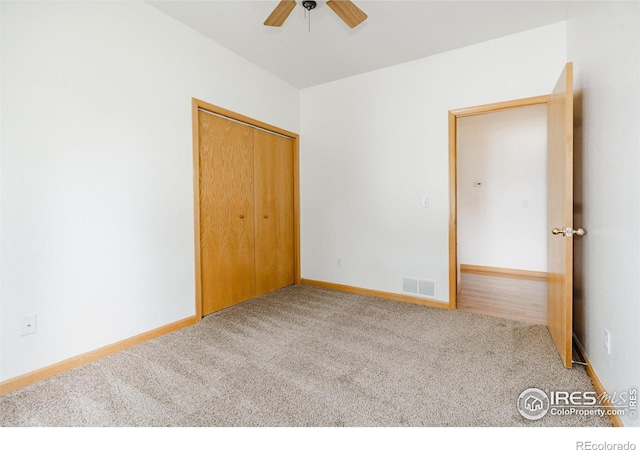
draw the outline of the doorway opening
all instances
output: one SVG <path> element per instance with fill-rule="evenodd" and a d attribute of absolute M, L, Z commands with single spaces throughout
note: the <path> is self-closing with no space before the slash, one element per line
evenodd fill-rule
<path fill-rule="evenodd" d="M 539 324 L 546 324 L 547 281 L 546 252 L 546 110 L 549 96 L 542 96 L 449 111 L 451 217 L 450 222 L 450 307 Z"/>

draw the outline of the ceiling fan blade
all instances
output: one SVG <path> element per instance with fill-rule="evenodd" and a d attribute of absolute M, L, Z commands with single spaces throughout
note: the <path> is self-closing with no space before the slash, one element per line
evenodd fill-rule
<path fill-rule="evenodd" d="M 284 0 L 279 2 L 279 3 L 264 23 L 264 25 L 278 27 L 282 26 L 285 21 L 288 17 L 296 5 L 296 1 L 292 0 Z"/>
<path fill-rule="evenodd" d="M 347 0 L 331 0 L 326 3 L 350 28 L 354 28 L 367 19 L 368 16 L 352 2 Z"/>

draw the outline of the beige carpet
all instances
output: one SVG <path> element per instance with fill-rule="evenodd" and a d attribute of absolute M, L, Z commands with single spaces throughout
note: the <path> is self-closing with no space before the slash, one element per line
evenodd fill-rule
<path fill-rule="evenodd" d="M 548 415 L 536 422 L 523 418 L 516 409 L 517 398 L 525 388 L 536 387 L 545 390 L 594 390 L 584 368 L 563 369 L 546 327 L 459 311 L 448 311 L 305 286 L 292 286 L 203 318 L 200 323 L 0 397 L 0 425 L 5 427 L 26 426 L 112 426 L 249 427 L 280 426 L 326 427 L 527 426 L 611 426 L 608 418 Z"/>

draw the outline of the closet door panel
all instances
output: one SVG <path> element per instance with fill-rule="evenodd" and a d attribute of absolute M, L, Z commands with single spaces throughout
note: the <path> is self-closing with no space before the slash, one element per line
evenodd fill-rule
<path fill-rule="evenodd" d="M 255 296 L 255 257 L 254 185 L 253 128 L 199 111 L 200 185 L 200 215 L 203 316 L 251 298 Z"/>
<path fill-rule="evenodd" d="M 254 144 L 256 241 L 255 263 L 256 271 L 256 295 L 261 295 L 294 283 L 294 178 L 293 141 L 284 137 L 254 129 Z"/>

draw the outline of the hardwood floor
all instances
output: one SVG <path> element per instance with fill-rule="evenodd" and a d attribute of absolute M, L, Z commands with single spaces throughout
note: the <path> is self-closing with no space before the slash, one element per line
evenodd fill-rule
<path fill-rule="evenodd" d="M 547 285 L 546 280 L 538 278 L 465 272 L 461 272 L 462 286 L 458 296 L 457 309 L 533 323 L 546 325 L 546 305 Z"/>

